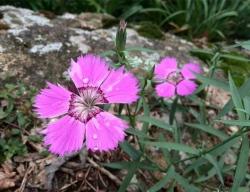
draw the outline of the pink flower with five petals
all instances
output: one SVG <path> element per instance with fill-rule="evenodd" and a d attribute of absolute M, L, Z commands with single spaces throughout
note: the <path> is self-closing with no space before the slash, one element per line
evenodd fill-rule
<path fill-rule="evenodd" d="M 199 74 L 203 72 L 199 64 L 195 63 L 189 63 L 185 64 L 180 70 L 177 66 L 177 62 L 176 58 L 172 57 L 164 57 L 158 65 L 156 65 L 154 73 L 155 75 L 156 80 L 160 82 L 156 87 L 157 96 L 169 98 L 176 96 L 176 95 L 185 96 L 193 94 L 194 92 L 197 88 L 197 84 L 194 82 L 195 78 L 195 73 Z"/>
<path fill-rule="evenodd" d="M 128 128 L 128 124 L 123 120 L 103 110 L 102 106 L 106 104 L 117 103 L 129 104 L 137 100 L 139 91 L 138 82 L 132 73 L 125 72 L 124 68 L 113 69 L 108 66 L 103 58 L 89 54 L 88 55 L 79 57 L 76 62 L 72 60 L 69 72 L 71 78 L 74 84 L 77 89 L 76 93 L 70 91 L 60 85 L 48 83 L 48 87 L 44 89 L 36 96 L 34 105 L 36 113 L 42 118 L 50 118 L 59 117 L 59 119 L 49 124 L 43 132 L 45 135 L 44 143 L 49 146 L 49 151 L 60 156 L 66 155 L 81 149 L 85 140 L 87 148 L 93 151 L 106 151 L 111 150 L 117 147 L 119 142 L 124 140 L 125 135 L 124 130 Z"/>

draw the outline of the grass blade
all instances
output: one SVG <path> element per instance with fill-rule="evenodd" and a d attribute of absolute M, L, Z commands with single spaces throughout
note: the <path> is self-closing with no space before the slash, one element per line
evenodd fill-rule
<path fill-rule="evenodd" d="M 222 185 L 224 186 L 224 180 L 223 178 L 221 169 L 219 165 L 212 155 L 208 154 L 206 154 L 205 157 L 214 167 L 217 173 L 219 179 Z"/>
<path fill-rule="evenodd" d="M 210 134 L 218 137 L 222 140 L 226 139 L 227 137 L 228 139 L 228 135 L 223 132 L 208 125 L 199 124 L 185 123 L 185 125 L 189 126 L 189 127 L 201 130 Z"/>
<path fill-rule="evenodd" d="M 149 189 L 148 190 L 147 192 L 156 192 L 163 188 L 166 184 L 171 178 L 174 178 L 175 174 L 174 168 L 171 166 L 167 171 L 165 176 L 159 181 Z"/>
<path fill-rule="evenodd" d="M 163 121 L 150 117 L 146 116 L 141 116 L 136 119 L 142 122 L 148 123 L 152 125 L 154 125 L 160 128 L 162 128 L 166 130 L 171 132 L 173 131 L 173 127 L 169 125 Z"/>
<path fill-rule="evenodd" d="M 246 49 L 250 50 L 250 40 L 246 41 L 245 41 L 238 43 L 240 46 Z"/>
<path fill-rule="evenodd" d="M 217 116 L 217 120 L 218 119 L 225 115 L 231 110 L 232 110 L 233 106 L 233 102 L 231 98 L 228 102 L 219 113 Z M 242 98 L 248 95 L 249 95 L 248 89 L 249 91 L 250 87 L 250 79 L 248 79 L 239 89 L 239 93 Z"/>
<path fill-rule="evenodd" d="M 177 143 L 163 142 L 146 142 L 146 144 L 161 148 L 165 148 L 171 150 L 175 150 L 185 152 L 190 154 L 197 155 L 199 154 L 199 150 L 196 149 L 189 146 Z"/>
<path fill-rule="evenodd" d="M 147 134 L 137 129 L 133 128 L 128 128 L 130 129 L 126 129 L 125 132 L 139 137 L 151 139 L 153 138 L 147 135 Z"/>
<path fill-rule="evenodd" d="M 121 149 L 127 153 L 133 160 L 138 160 L 141 156 L 141 152 L 135 149 L 131 144 L 126 141 L 122 142 L 124 143 L 120 143 L 120 145 Z"/>
<path fill-rule="evenodd" d="M 227 91 L 229 91 L 230 90 L 228 84 L 226 82 L 216 79 L 209 78 L 198 74 L 196 74 L 197 79 L 203 83 L 207 85 L 213 85 L 217 87 L 221 88 Z"/>
<path fill-rule="evenodd" d="M 242 126 L 243 127 L 248 126 L 246 127 L 250 126 L 250 121 L 248 120 L 221 120 L 219 121 L 225 124 L 237 126 Z"/>
<path fill-rule="evenodd" d="M 129 170 L 128 169 L 128 173 L 120 186 L 120 187 L 118 191 L 119 192 L 125 192 L 127 189 L 134 175 L 137 170 L 139 162 L 134 162 L 131 166 Z"/>
<path fill-rule="evenodd" d="M 191 192 L 199 192 L 200 190 L 196 187 L 188 182 L 188 180 L 184 178 L 184 177 L 177 173 L 175 173 L 175 180 L 186 190 L 184 191 Z"/>
<path fill-rule="evenodd" d="M 237 162 L 236 171 L 235 173 L 233 185 L 231 189 L 231 192 L 237 192 L 241 184 L 245 177 L 246 173 L 248 169 L 248 165 L 249 149 L 249 143 L 248 138 L 249 137 L 245 136 L 243 138 L 241 147 L 239 157 Z"/>
<path fill-rule="evenodd" d="M 229 83 L 232 99 L 238 114 L 239 118 L 242 120 L 246 119 L 245 118 L 245 114 L 241 111 L 237 110 L 238 109 L 244 109 L 241 97 L 235 84 L 230 73 L 229 74 Z"/>

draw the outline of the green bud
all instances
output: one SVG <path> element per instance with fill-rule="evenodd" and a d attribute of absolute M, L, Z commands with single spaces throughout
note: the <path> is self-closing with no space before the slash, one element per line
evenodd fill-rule
<path fill-rule="evenodd" d="M 119 24 L 119 25 L 116 35 L 116 50 L 119 52 L 121 52 L 125 50 L 126 40 L 127 35 L 126 32 L 126 28 L 127 22 L 126 24 L 125 20 L 121 20 Z"/>

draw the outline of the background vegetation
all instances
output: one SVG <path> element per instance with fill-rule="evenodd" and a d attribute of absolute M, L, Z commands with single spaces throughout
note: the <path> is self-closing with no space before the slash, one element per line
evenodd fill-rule
<path fill-rule="evenodd" d="M 211 40 L 219 40 L 227 38 L 249 38 L 250 20 L 249 14 L 250 10 L 250 0 L 118 0 L 120 1 L 114 0 L 22 0 L 18 1 L 14 0 L 1 0 L 0 5 L 6 5 L 6 4 L 29 8 L 35 10 L 43 10 L 50 11 L 57 14 L 61 14 L 65 12 L 77 13 L 86 12 L 108 13 L 118 18 L 123 18 L 133 23 L 140 24 L 146 24 L 154 28 L 158 28 L 164 31 L 171 31 L 190 38 L 198 38 L 205 37 Z"/>

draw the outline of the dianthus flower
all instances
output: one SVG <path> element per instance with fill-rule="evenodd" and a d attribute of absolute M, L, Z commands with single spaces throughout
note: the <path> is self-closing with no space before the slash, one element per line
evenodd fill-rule
<path fill-rule="evenodd" d="M 75 92 L 70 91 L 60 85 L 49 83 L 47 88 L 41 90 L 36 97 L 34 106 L 36 112 L 40 118 L 52 118 L 59 117 L 59 119 L 49 124 L 43 132 L 45 135 L 44 141 L 45 145 L 49 146 L 49 151 L 53 153 L 61 156 L 75 152 L 81 149 L 85 140 L 87 148 L 93 151 L 106 151 L 111 150 L 117 147 L 119 142 L 124 140 L 125 135 L 124 130 L 129 126 L 125 121 L 103 110 L 103 105 L 114 103 L 118 103 L 129 104 L 137 100 L 138 86 L 138 82 L 131 72 L 125 72 L 124 68 L 114 69 L 110 68 L 103 58 L 89 54 L 88 55 L 79 57 L 76 62 L 72 60 L 69 72 L 71 78 L 76 88 Z"/>
<path fill-rule="evenodd" d="M 156 86 L 156 91 L 158 96 L 169 98 L 173 97 L 177 95 L 184 96 L 190 95 L 196 90 L 197 86 L 198 85 L 194 82 L 195 78 L 195 73 L 202 73 L 202 70 L 199 64 L 195 63 L 189 63 L 185 64 L 180 70 L 177 66 L 177 62 L 176 58 L 172 57 L 164 57 L 159 64 L 155 66 L 155 70 L 154 72 L 156 81 L 160 83 Z"/>

